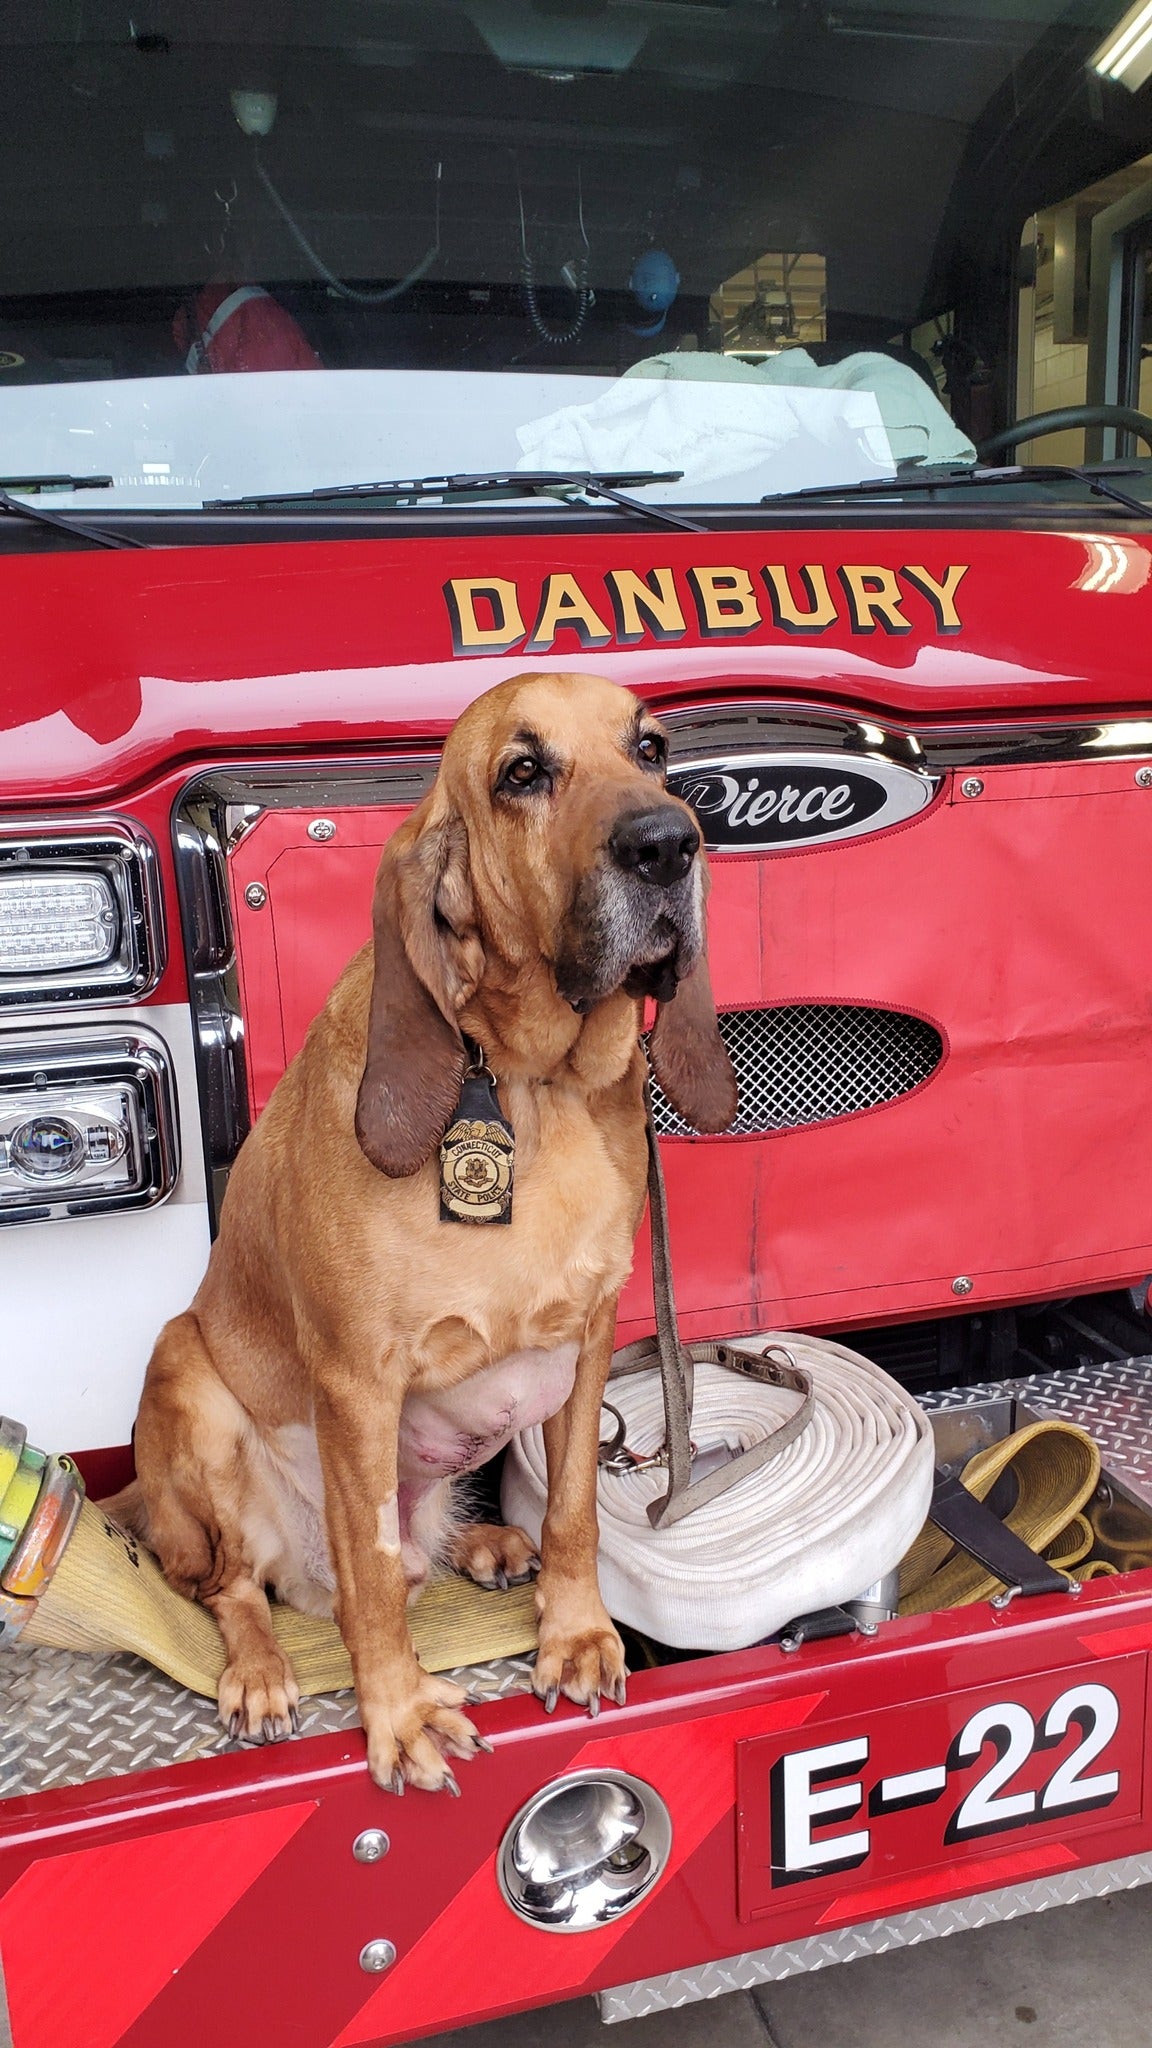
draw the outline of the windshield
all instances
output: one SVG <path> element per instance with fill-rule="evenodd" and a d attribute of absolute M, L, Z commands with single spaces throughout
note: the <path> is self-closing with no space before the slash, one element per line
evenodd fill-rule
<path fill-rule="evenodd" d="M 44 0 L 34 9 L 3 6 L 2 162 L 6 228 L 0 260 L 0 479 L 59 508 L 178 508 L 231 497 L 464 472 L 681 471 L 633 495 L 706 505 L 750 504 L 769 494 L 975 461 L 977 446 L 1018 417 L 1101 397 L 1139 402 L 1144 357 L 1143 299 L 1117 346 L 1132 370 L 1123 390 L 1089 335 L 1098 218 L 1126 203 L 1149 271 L 1152 101 L 1141 58 L 1113 60 L 1121 0 L 575 0 L 362 0 L 234 9 L 148 0 L 132 14 L 99 0 Z M 1085 442 L 1083 424 L 1033 450 L 1038 463 L 1134 451 L 1136 441 Z M 1139 53 L 1152 9 L 1135 6 L 1127 50 Z"/>

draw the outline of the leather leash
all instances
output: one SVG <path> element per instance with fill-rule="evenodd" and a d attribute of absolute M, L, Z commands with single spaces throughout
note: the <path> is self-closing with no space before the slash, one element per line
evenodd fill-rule
<path fill-rule="evenodd" d="M 600 1464 L 619 1470 L 666 1466 L 669 1474 L 666 1495 L 648 1504 L 648 1518 L 654 1528 L 673 1523 L 722 1493 L 777 1456 L 805 1430 L 816 1408 L 811 1376 L 799 1368 L 785 1346 L 773 1346 L 762 1354 L 715 1342 L 684 1346 L 679 1333 L 674 1295 L 665 1185 L 652 1113 L 650 1087 L 645 1082 L 645 1100 L 649 1204 L 656 1334 L 631 1343 L 614 1354 L 609 1380 L 658 1367 L 661 1377 L 666 1430 L 664 1448 L 653 1457 L 638 1457 L 626 1450 L 622 1417 L 606 1402 L 618 1425 L 616 1438 L 601 1446 Z M 693 1450 L 690 1433 L 692 1404 L 693 1364 L 713 1363 L 761 1383 L 790 1390 L 801 1396 L 800 1405 L 784 1423 L 762 1441 L 694 1482 L 691 1477 Z"/>

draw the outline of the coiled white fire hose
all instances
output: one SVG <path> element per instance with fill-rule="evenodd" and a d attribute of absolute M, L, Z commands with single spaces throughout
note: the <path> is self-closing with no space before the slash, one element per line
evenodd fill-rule
<path fill-rule="evenodd" d="M 739 1341 L 745 1351 L 783 1350 L 812 1383 L 815 1401 L 807 1426 L 773 1458 L 680 1519 L 653 1528 L 647 1508 L 666 1492 L 667 1470 L 643 1461 L 659 1453 L 665 1439 L 665 1411 L 658 1371 L 610 1381 L 607 1397 L 625 1424 L 625 1442 L 639 1463 L 623 1470 L 599 1469 L 600 1581 L 606 1605 L 615 1618 L 674 1647 L 722 1651 L 757 1643 L 800 1615 L 855 1599 L 897 1567 L 925 1522 L 932 1494 L 935 1442 L 927 1418 L 905 1390 L 873 1363 L 833 1342 L 778 1332 Z M 797 1411 L 798 1393 L 701 1362 L 693 1368 L 692 1413 L 693 1481 L 770 1436 Z M 543 1431 L 538 1427 L 521 1433 L 507 1454 L 502 1489 L 503 1515 L 539 1539 L 548 1494 Z"/>

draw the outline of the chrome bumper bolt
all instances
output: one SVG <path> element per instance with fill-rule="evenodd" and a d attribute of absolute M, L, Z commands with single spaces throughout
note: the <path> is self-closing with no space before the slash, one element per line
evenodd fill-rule
<path fill-rule="evenodd" d="M 395 1945 L 385 1937 L 369 1941 L 361 1951 L 359 1957 L 359 1964 L 362 1970 L 370 1974 L 381 1974 L 395 1963 L 397 1956 Z"/>
<path fill-rule="evenodd" d="M 352 1845 L 352 1854 L 357 1861 L 364 1864 L 371 1864 L 381 1859 L 388 1853 L 390 1846 L 389 1836 L 380 1828 L 370 1828 L 359 1832 Z"/>

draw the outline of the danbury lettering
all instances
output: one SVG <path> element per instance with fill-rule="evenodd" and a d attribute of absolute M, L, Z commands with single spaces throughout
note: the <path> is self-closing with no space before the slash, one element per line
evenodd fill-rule
<path fill-rule="evenodd" d="M 452 627 L 454 651 L 459 654 L 503 653 L 511 650 L 523 637 L 526 629 L 518 604 L 516 583 L 497 577 L 453 578 L 443 587 Z"/>
<path fill-rule="evenodd" d="M 534 628 L 526 644 L 526 651 L 533 653 L 545 651 L 551 647 L 560 631 L 566 628 L 573 631 L 582 648 L 604 647 L 613 639 L 613 629 L 594 607 L 574 575 L 559 572 L 545 577 Z"/>
<path fill-rule="evenodd" d="M 617 642 L 623 645 L 637 644 L 649 635 L 659 643 L 682 639 L 688 629 L 675 586 L 671 567 L 656 567 L 642 575 L 630 568 L 610 569 L 605 580 L 615 622 Z"/>
<path fill-rule="evenodd" d="M 457 656 L 503 655 L 519 647 L 529 654 L 667 643 L 685 638 L 692 618 L 700 641 L 798 636 L 819 637 L 836 629 L 858 635 L 959 634 L 963 629 L 956 599 L 969 565 L 950 564 L 935 568 L 918 562 L 895 569 L 883 564 L 764 564 L 753 572 L 741 565 L 693 564 L 680 571 L 664 565 L 643 572 L 621 567 L 603 572 L 551 572 L 540 580 L 489 575 L 453 577 L 442 586 Z"/>

